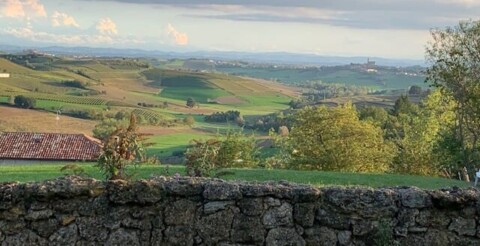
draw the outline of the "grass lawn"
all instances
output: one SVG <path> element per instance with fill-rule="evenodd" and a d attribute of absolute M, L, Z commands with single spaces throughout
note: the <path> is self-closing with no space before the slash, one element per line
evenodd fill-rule
<path fill-rule="evenodd" d="M 472 187 L 470 183 L 454 180 L 440 178 L 416 176 L 387 174 L 364 174 L 331 172 L 309 171 L 277 170 L 253 169 L 231 169 L 235 174 L 222 177 L 223 179 L 232 180 L 261 181 L 272 181 L 286 180 L 291 182 L 307 184 L 318 186 L 329 186 L 333 185 L 350 186 L 384 187 L 401 186 L 415 186 L 427 189 L 435 189 L 456 186 L 465 188 Z M 12 181 L 27 182 L 55 178 L 64 175 L 59 169 L 66 163 L 61 164 L 27 165 L 4 165 L 0 166 L 0 182 Z M 165 166 L 144 165 L 134 170 L 135 174 L 135 178 L 147 178 L 153 175 L 161 175 L 165 174 Z M 103 178 L 99 170 L 90 163 L 80 164 L 87 174 L 92 177 L 99 179 Z M 184 167 L 172 165 L 168 167 L 170 175 L 178 172 L 184 175 Z"/>

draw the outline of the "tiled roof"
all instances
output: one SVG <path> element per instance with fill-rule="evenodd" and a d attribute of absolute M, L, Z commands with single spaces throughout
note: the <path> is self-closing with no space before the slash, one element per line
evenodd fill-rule
<path fill-rule="evenodd" d="M 80 160 L 91 161 L 97 159 L 101 151 L 101 145 L 100 141 L 82 134 L 68 134 L 46 133 L 16 132 L 0 132 L 0 159 L 16 159 L 39 160 L 62 160 L 69 161 Z"/>

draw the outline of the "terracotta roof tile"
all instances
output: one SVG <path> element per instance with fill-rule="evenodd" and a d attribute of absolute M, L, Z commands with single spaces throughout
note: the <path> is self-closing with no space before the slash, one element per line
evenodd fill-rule
<path fill-rule="evenodd" d="M 17 159 L 40 160 L 63 160 L 67 161 L 80 160 L 91 161 L 97 159 L 101 151 L 101 145 L 99 140 L 80 134 L 68 134 L 46 133 L 16 132 L 5 132 L 0 134 L 0 159 Z"/>

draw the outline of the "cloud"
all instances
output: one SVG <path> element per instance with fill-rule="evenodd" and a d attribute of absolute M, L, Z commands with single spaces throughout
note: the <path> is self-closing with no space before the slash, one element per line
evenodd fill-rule
<path fill-rule="evenodd" d="M 23 18 L 28 17 L 26 18 L 37 17 L 46 17 L 47 15 L 44 6 L 37 0 L 2 0 L 0 3 L 0 13 L 2 16 L 14 18 Z"/>
<path fill-rule="evenodd" d="M 195 10 L 185 14 L 199 18 L 230 20 L 235 21 L 276 22 L 298 22 L 310 24 L 323 24 L 355 28 L 374 29 L 426 29 L 456 25 L 460 19 L 477 19 L 480 12 L 480 0 L 360 0 L 329 0 L 325 1 L 313 0 L 207 0 L 200 1 L 196 0 L 108 0 L 122 3 L 145 4 L 160 6 L 171 6 L 188 10 Z M 316 11 L 338 12 L 328 18 L 321 16 L 303 15 L 300 8 Z"/>
<path fill-rule="evenodd" d="M 105 35 L 117 35 L 118 33 L 117 27 L 116 23 L 111 20 L 111 19 L 107 17 L 108 18 L 103 18 L 97 23 L 96 28 L 96 29 L 100 34 Z"/>
<path fill-rule="evenodd" d="M 187 45 L 189 41 L 188 35 L 185 33 L 180 32 L 177 30 L 169 23 L 167 27 L 167 35 L 172 38 L 173 41 L 178 45 Z"/>
<path fill-rule="evenodd" d="M 74 45 L 94 44 L 98 45 L 105 44 L 111 45 L 118 44 L 140 44 L 144 41 L 128 37 L 123 37 L 107 35 L 99 34 L 95 35 L 75 34 L 71 35 L 65 34 L 58 34 L 40 31 L 35 31 L 31 28 L 27 27 L 21 28 L 12 28 L 4 29 L 2 32 L 18 38 L 26 39 L 31 41 L 47 43 L 60 43 Z"/>
<path fill-rule="evenodd" d="M 51 18 L 51 22 L 54 27 L 67 26 L 71 26 L 79 28 L 80 26 L 73 17 L 66 14 L 67 13 L 63 13 L 56 11 L 52 14 Z"/>

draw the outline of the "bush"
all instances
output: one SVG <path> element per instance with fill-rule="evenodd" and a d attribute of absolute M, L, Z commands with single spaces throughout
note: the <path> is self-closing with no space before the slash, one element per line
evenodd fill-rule
<path fill-rule="evenodd" d="M 127 128 L 120 127 L 115 131 L 104 141 L 101 155 L 100 155 L 96 166 L 102 170 L 107 179 L 112 180 L 129 178 L 126 172 L 127 166 L 136 166 L 139 162 L 144 160 L 145 155 L 145 151 L 142 145 L 141 140 L 142 140 L 137 132 L 135 115 L 131 113 L 130 123 Z"/>
<path fill-rule="evenodd" d="M 229 132 L 222 140 L 215 138 L 205 141 L 192 140 L 195 144 L 186 150 L 185 156 L 187 160 L 186 165 L 187 175 L 200 177 L 203 176 L 216 176 L 222 168 L 247 167 L 252 167 L 258 164 L 256 143 L 254 137 L 246 137 L 240 133 Z"/>
<path fill-rule="evenodd" d="M 195 124 L 195 120 L 192 116 L 188 116 L 184 118 L 183 121 L 184 124 L 189 126 L 191 127 Z"/>
<path fill-rule="evenodd" d="M 14 104 L 18 107 L 24 108 L 28 109 L 33 108 L 36 106 L 36 100 L 32 98 L 26 97 L 22 95 L 18 95 L 20 96 L 16 96 L 14 100 Z"/>

